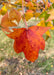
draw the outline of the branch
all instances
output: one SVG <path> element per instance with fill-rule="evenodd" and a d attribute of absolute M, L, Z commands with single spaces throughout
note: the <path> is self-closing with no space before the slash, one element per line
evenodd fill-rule
<path fill-rule="evenodd" d="M 0 5 L 3 3 L 6 3 L 16 6 L 22 7 L 23 6 L 16 4 L 11 3 L 13 2 L 10 3 L 6 1 L 2 1 L 1 0 Z"/>
<path fill-rule="evenodd" d="M 28 28 L 25 17 L 24 12 L 24 4 L 23 6 L 24 2 L 23 0 L 22 1 L 22 10 L 23 14 L 24 22 L 26 26 L 26 29 L 28 29 Z"/>

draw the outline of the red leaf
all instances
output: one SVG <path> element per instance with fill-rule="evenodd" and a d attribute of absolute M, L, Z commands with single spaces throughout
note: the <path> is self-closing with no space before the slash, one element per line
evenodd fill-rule
<path fill-rule="evenodd" d="M 44 50 L 45 46 L 45 42 L 42 36 L 49 28 L 50 30 L 50 27 L 45 27 L 31 26 L 33 27 L 29 27 L 28 30 L 26 28 L 14 29 L 13 28 L 14 31 L 9 34 L 7 34 L 7 36 L 15 40 L 14 45 L 14 49 L 16 52 L 17 53 L 24 52 L 26 59 L 27 59 L 33 62 L 38 58 L 39 51 L 40 49 Z"/>
<path fill-rule="evenodd" d="M 31 30 L 37 34 L 41 35 L 41 36 L 50 28 L 52 27 L 47 27 L 35 26 L 37 27 L 33 26 L 29 28 L 31 29 Z"/>

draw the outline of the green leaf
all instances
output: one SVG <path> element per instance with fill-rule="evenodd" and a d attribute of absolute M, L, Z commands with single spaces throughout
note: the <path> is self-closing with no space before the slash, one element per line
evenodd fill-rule
<path fill-rule="evenodd" d="M 54 20 L 52 20 L 53 22 L 53 26 L 54 24 Z"/>
<path fill-rule="evenodd" d="M 50 6 L 49 9 L 50 11 L 52 8 L 52 6 Z"/>
<path fill-rule="evenodd" d="M 44 18 L 45 22 L 47 20 L 50 15 L 51 14 L 47 14 L 46 10 L 45 12 L 41 13 L 39 17 L 40 18 Z"/>
<path fill-rule="evenodd" d="M 46 14 L 44 18 L 46 21 L 50 15 L 51 14 Z"/>
<path fill-rule="evenodd" d="M 46 13 L 46 11 L 44 12 L 42 12 L 39 17 L 40 18 L 45 17 Z"/>
<path fill-rule="evenodd" d="M 45 26 L 47 26 L 48 22 L 45 22 Z"/>
<path fill-rule="evenodd" d="M 54 2 L 52 5 L 53 9 L 54 7 Z"/>

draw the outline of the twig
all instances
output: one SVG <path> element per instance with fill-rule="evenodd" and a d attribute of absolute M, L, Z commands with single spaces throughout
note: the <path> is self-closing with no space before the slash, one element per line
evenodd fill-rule
<path fill-rule="evenodd" d="M 11 3 L 13 2 L 10 3 L 6 1 L 2 1 L 1 0 L 0 5 L 3 3 L 7 3 L 15 6 L 20 6 L 21 8 L 21 5 L 15 4 Z"/>
<path fill-rule="evenodd" d="M 23 14 L 24 22 L 26 26 L 26 29 L 28 29 L 28 28 L 25 17 L 24 12 L 24 4 L 23 6 L 24 2 L 23 0 L 22 1 L 22 10 Z"/>

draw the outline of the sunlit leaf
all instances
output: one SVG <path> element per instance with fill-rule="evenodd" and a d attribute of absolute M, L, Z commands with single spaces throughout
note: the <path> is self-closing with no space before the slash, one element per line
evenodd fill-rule
<path fill-rule="evenodd" d="M 6 6 L 3 6 L 0 11 L 1 16 L 2 15 L 6 14 L 7 10 Z"/>
<path fill-rule="evenodd" d="M 16 26 L 18 26 L 16 24 L 9 20 L 8 15 L 8 11 L 3 17 L 1 22 L 1 26 L 2 26 L 4 31 L 9 31 L 7 32 L 11 31 L 9 29 L 9 27 Z"/>
<path fill-rule="evenodd" d="M 27 10 L 27 12 L 25 14 L 25 18 L 27 21 L 31 18 L 33 17 L 33 11 L 31 10 Z"/>
<path fill-rule="evenodd" d="M 45 11 L 41 13 L 39 17 L 40 18 L 44 18 L 44 20 L 47 20 L 50 15 L 49 13 L 48 15 L 46 11 Z"/>
<path fill-rule="evenodd" d="M 16 20 L 19 24 L 19 22 L 21 19 L 21 13 L 18 11 L 14 9 L 11 9 L 10 13 L 9 14 L 9 18 L 11 21 Z"/>
<path fill-rule="evenodd" d="M 39 51 L 40 49 L 44 50 L 45 46 L 45 42 L 42 36 L 49 28 L 50 30 L 50 27 L 41 27 L 37 26 L 34 26 L 30 27 L 28 29 L 24 28 L 17 29 L 13 29 L 14 31 L 9 34 L 7 34 L 7 36 L 15 40 L 14 43 L 14 49 L 16 53 L 18 53 L 23 52 L 25 55 L 26 59 L 32 62 L 34 62 L 38 57 Z"/>

